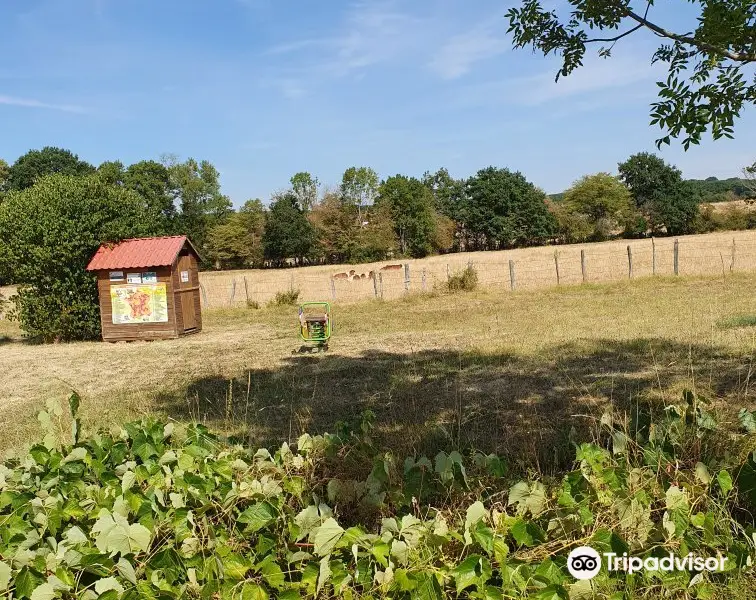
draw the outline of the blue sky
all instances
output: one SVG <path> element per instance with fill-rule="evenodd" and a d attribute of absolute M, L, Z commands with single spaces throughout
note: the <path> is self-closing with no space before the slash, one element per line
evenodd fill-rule
<path fill-rule="evenodd" d="M 648 35 L 632 36 L 619 43 L 611 60 L 589 57 L 585 68 L 554 84 L 555 61 L 510 48 L 504 15 L 514 0 L 382 0 L 313 2 L 309 0 L 5 0 L 0 6 L 0 156 L 10 162 L 31 148 L 54 145 L 68 148 L 94 164 L 120 158 L 125 164 L 167 153 L 210 160 L 221 172 L 223 189 L 238 205 L 251 196 L 266 199 L 297 171 L 309 170 L 325 184 L 336 185 L 346 166 L 370 165 L 383 177 L 398 173 L 415 175 L 444 166 L 459 178 L 491 164 L 518 170 L 549 193 L 561 191 L 582 174 L 616 170 L 617 163 L 636 151 L 653 150 L 659 130 L 648 126 L 648 103 L 654 100 L 660 70 L 650 67 L 650 56 L 658 41 Z M 733 177 L 756 157 L 751 141 L 756 133 L 756 117 L 751 110 L 737 124 L 736 139 L 705 143 L 684 153 L 678 143 L 661 153 L 691 177 Z M 671 28 L 688 26 L 692 16 L 689 2 L 673 0 L 656 8 L 657 19 Z"/>

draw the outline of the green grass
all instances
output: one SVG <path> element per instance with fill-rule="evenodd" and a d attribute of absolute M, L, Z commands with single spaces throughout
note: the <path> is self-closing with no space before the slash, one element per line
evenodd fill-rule
<path fill-rule="evenodd" d="M 740 315 L 726 319 L 719 323 L 720 327 L 727 329 L 732 329 L 756 326 L 756 315 Z"/>

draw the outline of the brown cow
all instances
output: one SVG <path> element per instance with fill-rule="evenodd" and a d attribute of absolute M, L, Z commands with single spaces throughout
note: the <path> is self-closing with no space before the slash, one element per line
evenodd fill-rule
<path fill-rule="evenodd" d="M 387 265 L 383 267 L 380 269 L 381 271 L 394 270 L 401 270 L 404 266 L 400 264 L 396 265 Z"/>
<path fill-rule="evenodd" d="M 335 274 L 331 277 L 334 279 L 348 279 L 349 277 L 347 273 L 337 273 L 339 274 Z"/>

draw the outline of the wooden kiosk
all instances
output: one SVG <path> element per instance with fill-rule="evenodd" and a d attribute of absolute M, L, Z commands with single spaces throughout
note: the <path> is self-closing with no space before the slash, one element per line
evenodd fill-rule
<path fill-rule="evenodd" d="M 199 254 L 186 236 L 129 239 L 113 244 L 103 244 L 89 262 L 87 269 L 97 275 L 103 342 L 169 339 L 201 331 L 202 325 L 198 270 Z"/>

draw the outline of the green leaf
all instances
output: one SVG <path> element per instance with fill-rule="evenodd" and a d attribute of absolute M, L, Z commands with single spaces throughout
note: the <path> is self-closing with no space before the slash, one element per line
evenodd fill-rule
<path fill-rule="evenodd" d="M 306 537 L 322 523 L 322 519 L 316 506 L 310 505 L 301 511 L 294 517 L 294 521 L 300 530 L 296 541 L 298 541 Z"/>
<path fill-rule="evenodd" d="M 9 583 L 11 579 L 11 568 L 4 562 L 0 561 L 0 591 L 4 591 L 9 587 Z"/>
<path fill-rule="evenodd" d="M 97 580 L 94 587 L 97 594 L 101 595 L 108 591 L 112 590 L 116 592 L 120 595 L 124 592 L 123 586 L 119 583 L 117 579 L 113 577 L 109 577 Z"/>
<path fill-rule="evenodd" d="M 48 583 L 44 583 L 35 588 L 30 597 L 31 600 L 52 600 L 56 597 L 56 593 L 55 589 L 52 585 Z"/>
<path fill-rule="evenodd" d="M 245 532 L 256 532 L 263 528 L 275 520 L 277 515 L 275 510 L 268 502 L 262 502 L 251 506 L 244 510 L 237 518 L 237 523 L 246 524 Z"/>
<path fill-rule="evenodd" d="M 30 570 L 28 567 L 24 567 L 16 576 L 14 582 L 16 592 L 16 596 L 29 598 L 35 589 L 36 588 L 44 583 L 44 579 L 34 571 Z"/>
<path fill-rule="evenodd" d="M 96 546 L 101 551 L 112 555 L 118 553 L 123 555 L 141 552 L 145 552 L 150 548 L 151 534 L 149 530 L 140 524 L 129 524 L 127 518 L 117 513 L 110 514 L 106 509 L 102 509 L 99 517 L 92 528 L 92 532 L 96 537 Z"/>
<path fill-rule="evenodd" d="M 241 600 L 269 600 L 269 595 L 265 588 L 255 583 L 245 583 L 242 587 L 239 596 L 236 596 Z"/>
<path fill-rule="evenodd" d="M 466 512 L 465 527 L 465 533 L 464 535 L 466 544 L 472 544 L 472 538 L 470 532 L 471 527 L 480 521 L 488 518 L 489 514 L 482 502 L 478 501 L 469 506 Z"/>
<path fill-rule="evenodd" d="M 281 589 L 285 584 L 285 577 L 283 571 L 279 565 L 272 560 L 264 563 L 261 569 L 261 572 L 265 581 L 272 587 L 276 589 Z"/>
<path fill-rule="evenodd" d="M 517 509 L 519 514 L 524 514 L 529 511 L 534 516 L 538 516 L 544 509 L 546 502 L 546 493 L 545 488 L 541 482 L 535 482 L 529 485 L 526 481 L 522 481 L 514 485 L 509 491 L 508 505 L 517 504 Z"/>
<path fill-rule="evenodd" d="M 709 485 L 712 479 L 708 469 L 704 463 L 698 462 L 695 468 L 695 473 L 696 479 L 705 485 Z"/>
<path fill-rule="evenodd" d="M 756 412 L 752 412 L 745 408 L 742 408 L 738 414 L 739 423 L 744 430 L 749 433 L 756 433 Z"/>
<path fill-rule="evenodd" d="M 469 587 L 479 584 L 479 575 L 477 569 L 480 563 L 481 557 L 476 555 L 472 555 L 467 558 L 450 572 L 455 580 L 456 590 L 458 594 Z"/>
<path fill-rule="evenodd" d="M 223 568 L 224 577 L 234 581 L 242 580 L 250 569 L 252 565 L 248 559 L 236 553 L 230 553 L 222 558 L 221 560 Z"/>
<path fill-rule="evenodd" d="M 329 518 L 313 532 L 312 541 L 314 545 L 314 552 L 319 556 L 324 556 L 330 554 L 333 549 L 341 538 L 344 533 L 344 529 L 339 526 L 335 519 Z"/>
<path fill-rule="evenodd" d="M 725 470 L 721 470 L 717 476 L 717 480 L 720 487 L 722 491 L 725 495 L 729 494 L 733 487 L 732 479 L 729 473 Z"/>

